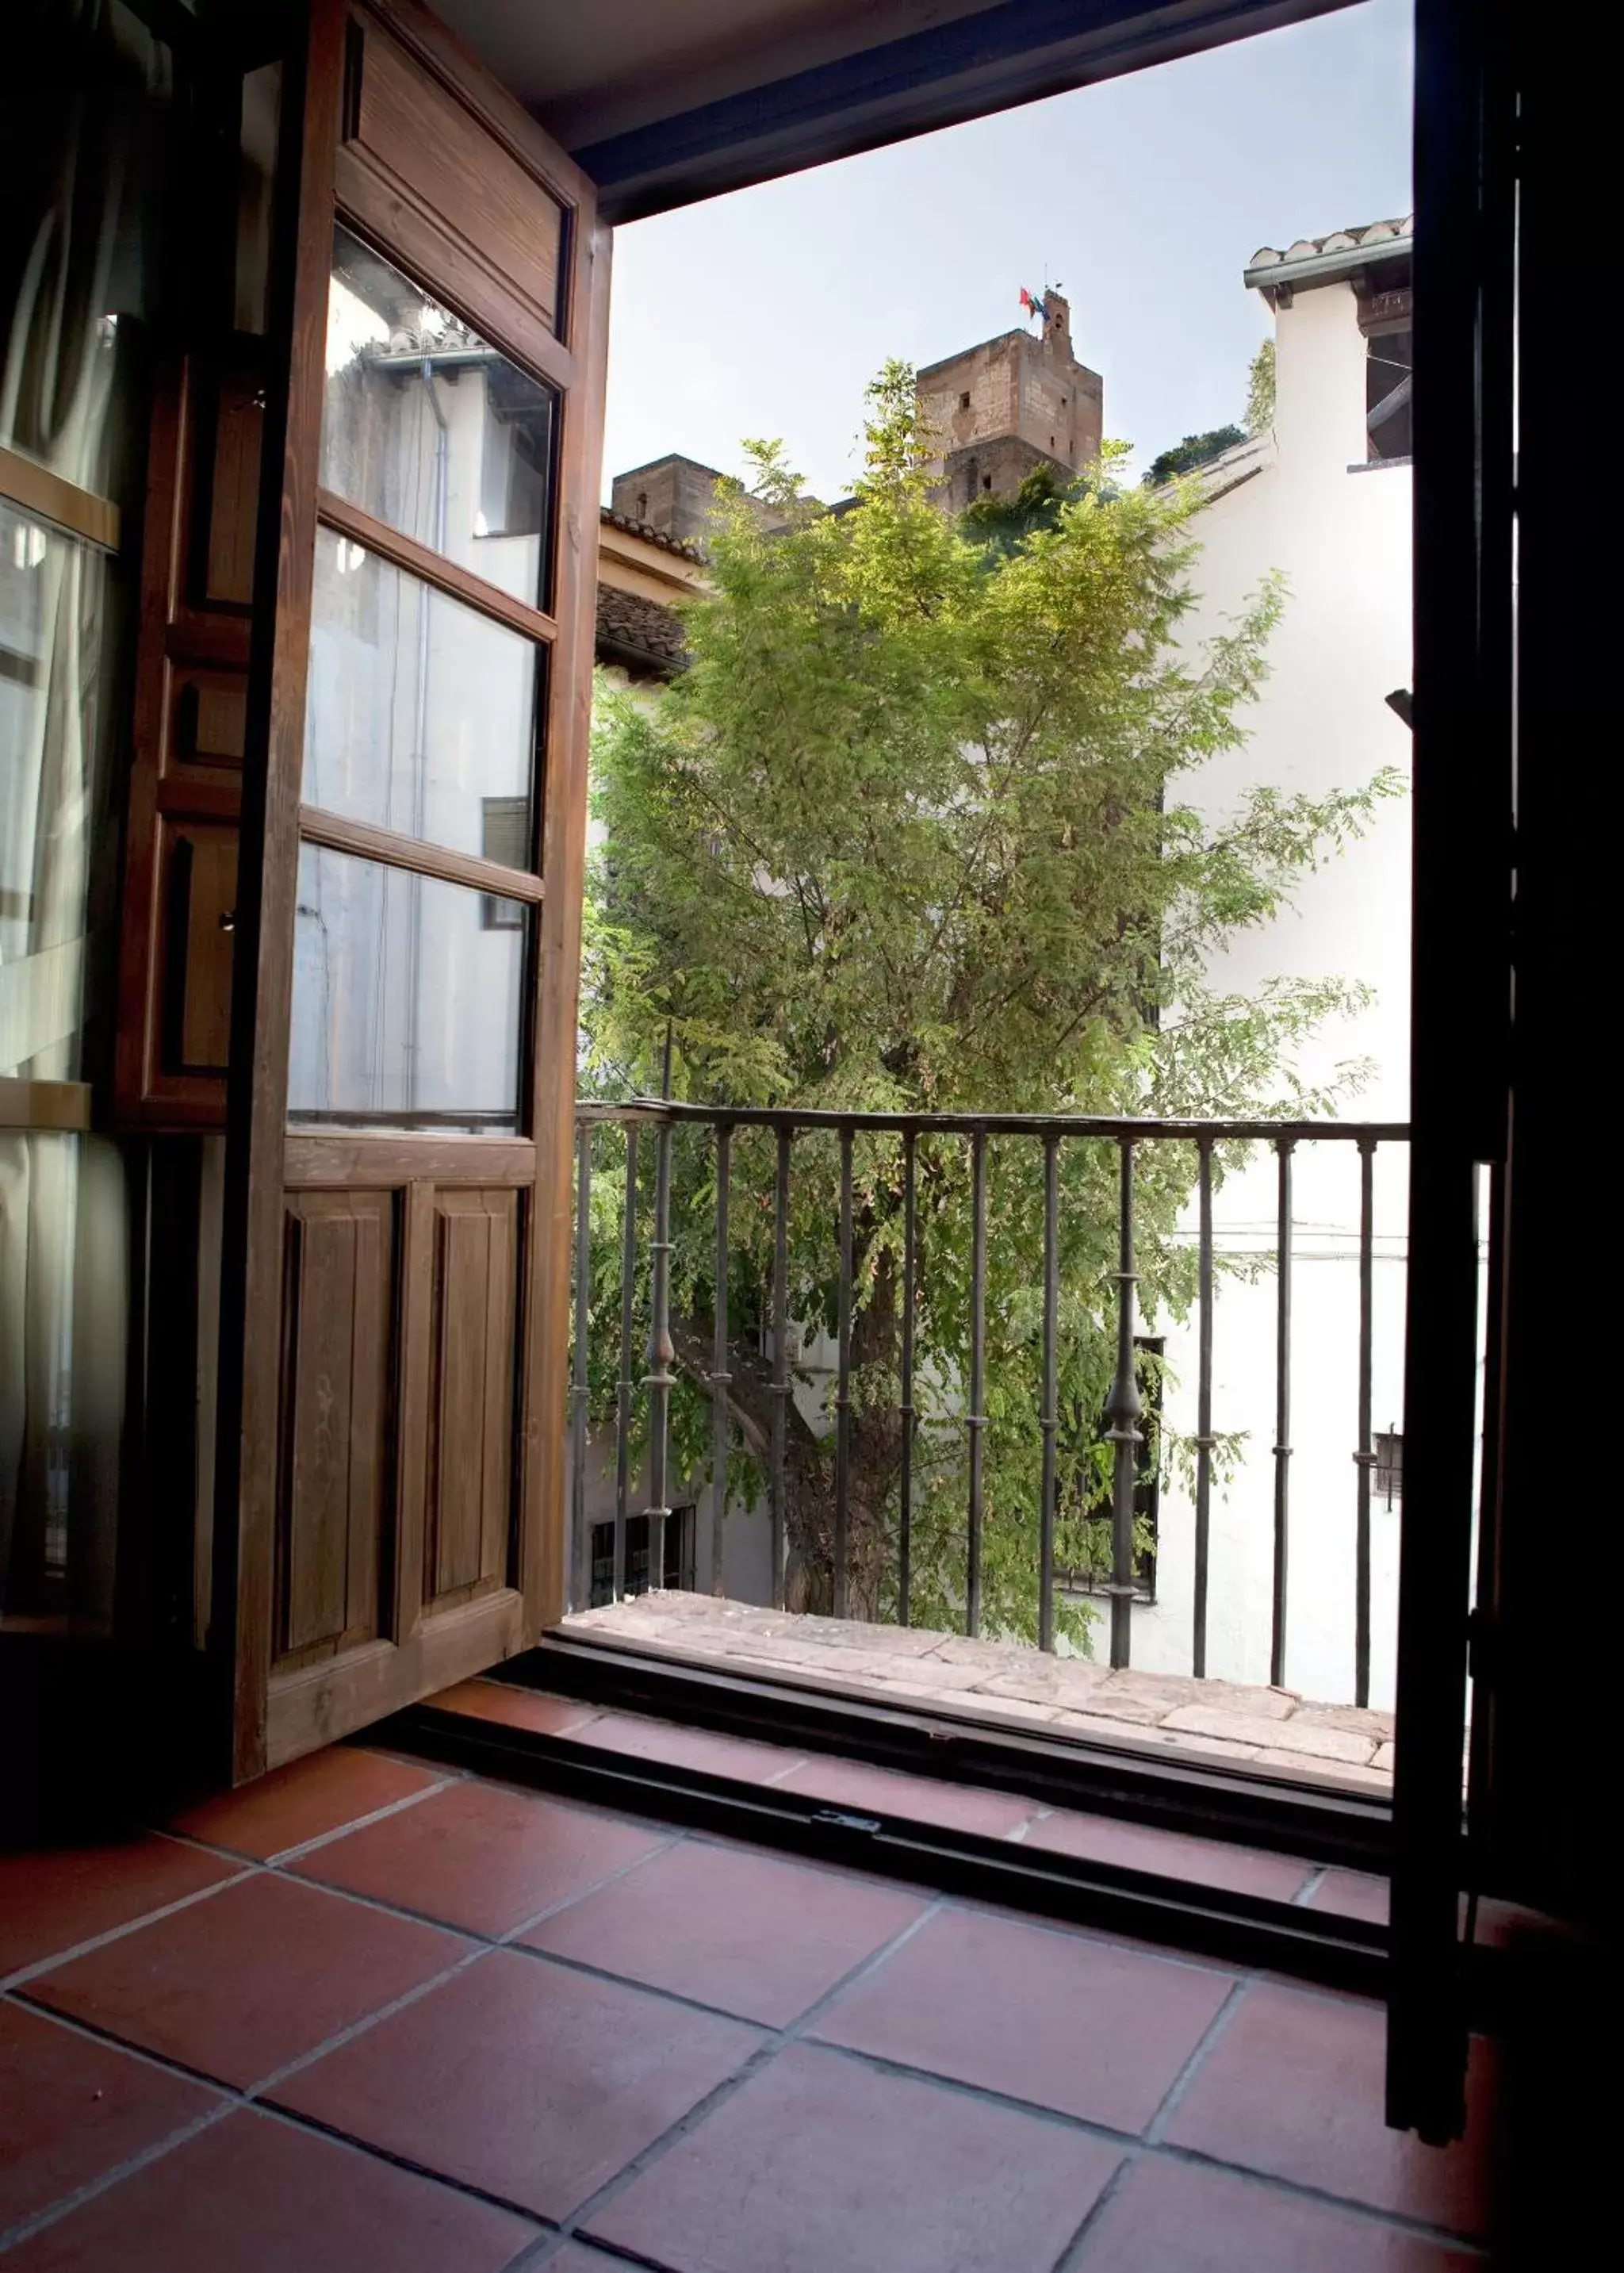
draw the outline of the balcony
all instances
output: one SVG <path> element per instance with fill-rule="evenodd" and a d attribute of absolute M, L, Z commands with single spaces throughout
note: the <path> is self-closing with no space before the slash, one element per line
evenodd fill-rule
<path fill-rule="evenodd" d="M 733 1110 L 647 1101 L 579 1109 L 570 1612 L 560 1631 L 574 1641 L 899 1711 L 1383 1796 L 1392 1786 L 1391 1692 L 1401 1439 L 1375 1427 L 1402 1375 L 1403 1205 L 1408 1132 L 1401 1124 Z"/>

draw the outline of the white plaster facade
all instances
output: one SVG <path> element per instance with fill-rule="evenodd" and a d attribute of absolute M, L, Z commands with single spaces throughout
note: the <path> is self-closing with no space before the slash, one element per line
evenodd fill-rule
<path fill-rule="evenodd" d="M 1410 763 L 1410 733 L 1384 698 L 1411 685 L 1411 468 L 1407 458 L 1367 461 L 1366 348 L 1353 284 L 1345 274 L 1298 290 L 1276 311 L 1277 394 L 1274 431 L 1231 451 L 1206 471 L 1209 496 L 1194 525 L 1202 549 L 1191 579 L 1200 598 L 1186 632 L 1192 645 L 1223 629 L 1271 570 L 1285 575 L 1290 596 L 1269 649 L 1270 672 L 1242 747 L 1202 767 L 1186 792 L 1200 810 L 1221 821 L 1255 782 L 1319 796 Z M 1294 1159 L 1287 1685 L 1322 1699 L 1354 1698 L 1359 1173 L 1354 1145 L 1299 1146 Z M 1340 1117 L 1399 1121 L 1407 1118 L 1410 818 L 1407 799 L 1383 801 L 1367 834 L 1300 882 L 1291 911 L 1237 940 L 1208 966 L 1216 990 L 1252 994 L 1272 977 L 1358 979 L 1373 991 L 1368 1008 L 1328 1025 L 1298 1062 L 1310 1081 L 1330 1084 L 1349 1060 L 1368 1060 L 1368 1078 L 1337 1103 Z M 1269 1678 L 1274 1533 L 1276 1174 L 1272 1155 L 1226 1181 L 1214 1200 L 1215 1248 L 1221 1257 L 1263 1259 L 1254 1284 L 1221 1283 L 1215 1308 L 1213 1420 L 1216 1432 L 1246 1431 L 1245 1453 L 1226 1488 L 1213 1491 L 1207 1671 L 1221 1678 Z M 1401 1426 L 1407 1152 L 1402 1144 L 1376 1152 L 1373 1266 L 1373 1429 Z M 1194 1570 L 1194 1508 L 1185 1492 L 1163 1490 L 1156 1607 L 1135 1612 L 1134 1662 L 1156 1671 L 1190 1670 Z M 1392 1702 L 1399 1512 L 1372 1493 L 1372 1705 Z M 1194 1435 L 1197 1353 L 1194 1324 L 1169 1332 L 1170 1424 Z"/>

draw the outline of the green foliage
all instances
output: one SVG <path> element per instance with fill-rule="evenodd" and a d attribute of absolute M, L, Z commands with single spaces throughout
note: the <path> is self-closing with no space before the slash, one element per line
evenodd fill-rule
<path fill-rule="evenodd" d="M 1247 432 L 1254 437 L 1268 431 L 1273 425 L 1276 411 L 1276 364 L 1275 339 L 1271 336 L 1261 343 L 1249 368 L 1246 413 Z"/>
<path fill-rule="evenodd" d="M 1196 435 L 1186 435 L 1180 443 L 1158 454 L 1141 478 L 1146 487 L 1158 488 L 1195 470 L 1246 439 L 1246 431 L 1231 424 Z"/>
<path fill-rule="evenodd" d="M 1066 483 L 1054 466 L 1044 463 L 1030 470 L 1014 494 L 981 494 L 961 513 L 959 526 L 966 536 L 992 547 L 994 556 L 1017 550 L 1035 533 L 1058 529 L 1064 504 L 1080 499 L 1093 484 L 1087 475 Z"/>
<path fill-rule="evenodd" d="M 1293 1046 L 1358 990 L 1283 980 L 1244 1002 L 1213 994 L 1201 974 L 1208 950 L 1280 911 L 1295 881 L 1365 825 L 1385 779 L 1320 800 L 1255 788 L 1215 828 L 1186 799 L 1194 770 L 1240 742 L 1283 594 L 1272 581 L 1203 653 L 1182 649 L 1194 486 L 1118 490 L 1109 479 L 1042 499 L 1018 537 L 936 511 L 910 370 L 890 364 L 870 391 L 864 469 L 852 509 L 834 519 L 806 501 L 777 444 L 751 444 L 755 491 L 784 524 L 770 536 L 742 499 L 723 497 L 709 561 L 714 590 L 686 612 L 692 668 L 653 702 L 605 694 L 598 708 L 582 1018 L 589 1091 L 653 1094 L 669 1031 L 677 1094 L 707 1102 L 904 1110 L 1195 1114 L 1323 1107 L 1291 1075 Z M 988 1630 L 1031 1638 L 1036 1618 L 1043 1159 L 1039 1145 L 997 1139 L 989 1147 L 984 1601 Z M 921 1277 L 914 1542 L 916 1621 L 961 1623 L 965 1557 L 963 1392 L 970 1332 L 968 1144 L 933 1137 L 919 1144 Z M 854 1603 L 884 1616 L 894 1585 L 901 1140 L 857 1140 L 852 1527 Z M 1099 1424 L 1111 1373 L 1116 1160 L 1111 1147 L 1081 1142 L 1061 1148 L 1061 1562 L 1086 1562 L 1110 1468 Z M 683 1385 L 673 1402 L 674 1474 L 703 1474 L 707 1460 L 714 1152 L 700 1130 L 673 1138 L 673 1308 Z M 758 1488 L 769 1403 L 756 1347 L 771 1279 L 773 1139 L 747 1130 L 735 1138 L 730 1302 L 740 1486 Z M 790 1315 L 807 1330 L 834 1325 L 838 1149 L 832 1136 L 804 1134 L 794 1146 Z M 1194 1147 L 1143 1147 L 1136 1208 L 1145 1316 L 1181 1315 L 1193 1297 L 1193 1258 L 1171 1235 L 1194 1177 Z M 790 1522 L 807 1607 L 827 1606 L 831 1515 L 827 1435 L 795 1416 Z M 594 1412 L 612 1412 L 618 1322 L 617 1139 L 602 1137 L 595 1211 Z M 640 1158 L 646 1241 L 653 1139 Z"/>

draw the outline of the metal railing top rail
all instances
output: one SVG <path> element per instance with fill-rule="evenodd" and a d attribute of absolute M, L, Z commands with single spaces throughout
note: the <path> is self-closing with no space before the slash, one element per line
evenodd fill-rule
<path fill-rule="evenodd" d="M 575 1107 L 578 1121 L 608 1123 L 689 1121 L 708 1126 L 847 1129 L 859 1132 L 1074 1137 L 1124 1140 L 1243 1141 L 1350 1141 L 1376 1144 L 1408 1142 L 1411 1133 L 1408 1122 L 1313 1119 L 1176 1119 L 1089 1115 L 900 1112 L 830 1108 L 715 1106 L 640 1097 L 621 1101 L 579 1099 Z"/>

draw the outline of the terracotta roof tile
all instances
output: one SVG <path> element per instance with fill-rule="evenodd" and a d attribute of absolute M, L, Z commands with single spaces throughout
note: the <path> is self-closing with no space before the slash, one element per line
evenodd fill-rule
<path fill-rule="evenodd" d="M 644 540 L 672 553 L 700 564 L 705 557 L 698 545 L 653 525 L 620 513 L 610 506 L 600 506 L 600 522 Z"/>
<path fill-rule="evenodd" d="M 1411 238 L 1414 232 L 1414 214 L 1384 220 L 1357 229 L 1337 231 L 1316 239 L 1298 239 L 1284 250 L 1264 246 L 1256 251 L 1247 266 L 1252 269 L 1302 261 L 1339 252 L 1374 247 L 1397 238 Z"/>
<path fill-rule="evenodd" d="M 676 613 L 660 604 L 606 583 L 598 584 L 596 598 L 595 645 L 601 660 L 623 663 L 670 676 L 685 668 L 688 653 L 682 625 Z"/>

